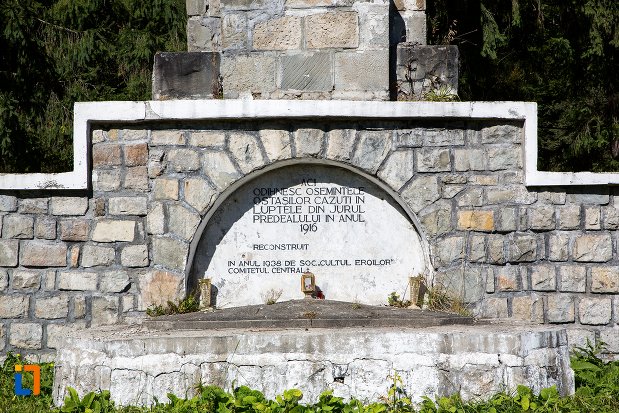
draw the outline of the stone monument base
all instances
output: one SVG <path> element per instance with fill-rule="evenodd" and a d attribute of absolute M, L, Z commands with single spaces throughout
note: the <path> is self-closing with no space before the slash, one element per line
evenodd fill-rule
<path fill-rule="evenodd" d="M 435 397 L 460 392 L 464 399 L 486 398 L 499 391 L 512 390 L 520 383 L 536 390 L 555 385 L 563 396 L 574 392 L 574 376 L 570 368 L 566 330 L 553 327 L 495 323 L 470 325 L 457 323 L 457 318 L 444 317 L 434 326 L 428 326 L 427 314 L 417 328 L 406 322 L 397 327 L 386 327 L 370 322 L 373 327 L 346 327 L 342 320 L 322 323 L 328 327 L 313 327 L 294 316 L 294 311 L 289 311 L 289 326 L 245 328 L 225 328 L 220 318 L 216 329 L 209 328 L 207 320 L 198 320 L 201 329 L 188 329 L 187 321 L 172 329 L 166 320 L 135 326 L 106 327 L 79 332 L 68 338 L 57 354 L 54 396 L 57 404 L 61 403 L 68 387 L 73 387 L 82 395 L 90 391 L 109 389 L 113 400 L 119 404 L 150 405 L 156 399 L 166 401 L 167 392 L 182 397 L 192 397 L 196 383 L 217 385 L 229 390 L 242 384 L 259 390 L 271 398 L 287 389 L 298 388 L 304 392 L 303 403 L 314 403 L 323 390 L 332 389 L 337 396 L 373 401 L 386 394 L 396 372 L 403 379 L 403 387 L 415 402 L 423 396 Z M 368 307 L 347 303 L 327 304 L 342 309 L 344 305 L 367 314 Z M 304 313 L 306 319 L 321 320 L 320 311 L 311 310 Z M 293 302 L 286 309 L 301 305 Z"/>

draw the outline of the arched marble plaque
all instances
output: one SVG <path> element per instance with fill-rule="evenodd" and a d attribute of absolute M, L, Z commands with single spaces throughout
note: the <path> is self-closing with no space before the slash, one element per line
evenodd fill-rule
<path fill-rule="evenodd" d="M 308 270 L 315 274 L 316 284 L 327 299 L 379 305 L 386 304 L 388 295 L 394 291 L 408 296 L 407 286 L 409 277 L 422 273 L 426 267 L 425 257 L 421 239 L 410 219 L 398 204 L 380 187 L 363 177 L 345 169 L 331 166 L 298 165 L 285 167 L 268 172 L 246 183 L 228 197 L 212 216 L 202 234 L 194 259 L 193 273 L 212 280 L 217 308 L 264 303 L 273 296 L 279 296 L 279 301 L 303 298 L 300 282 L 302 272 Z"/>

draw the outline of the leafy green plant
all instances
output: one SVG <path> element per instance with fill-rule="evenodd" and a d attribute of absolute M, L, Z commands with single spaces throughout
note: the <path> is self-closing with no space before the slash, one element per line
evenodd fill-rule
<path fill-rule="evenodd" d="M 160 304 L 151 306 L 146 310 L 147 315 L 152 317 L 165 315 L 180 314 L 195 312 L 199 311 L 200 307 L 199 299 L 197 298 L 195 294 L 190 294 L 184 299 L 179 301 L 178 303 L 168 300 L 165 306 Z"/>
<path fill-rule="evenodd" d="M 400 298 L 399 294 L 397 294 L 394 290 L 388 297 L 388 302 L 389 306 L 404 308 L 409 307 L 411 304 L 410 300 L 404 300 Z"/>
<path fill-rule="evenodd" d="M 106 390 L 98 393 L 90 392 L 80 399 L 75 389 L 68 387 L 68 394 L 66 397 L 63 405 L 60 410 L 63 413 L 110 413 L 116 411 L 114 404 L 110 399 L 110 393 Z"/>

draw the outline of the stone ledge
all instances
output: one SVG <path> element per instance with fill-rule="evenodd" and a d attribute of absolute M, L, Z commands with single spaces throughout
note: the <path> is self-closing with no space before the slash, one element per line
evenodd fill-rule
<path fill-rule="evenodd" d="M 569 365 L 566 330 L 561 328 L 497 323 L 485 326 L 447 326 L 420 328 L 371 328 L 243 330 L 179 330 L 151 331 L 143 327 L 122 326 L 94 329 L 74 333 L 59 346 L 53 399 L 60 404 L 68 386 L 73 387 L 82 395 L 89 391 L 110 389 L 112 400 L 121 405 L 134 404 L 151 405 L 156 398 L 163 401 L 168 391 L 182 397 L 196 380 L 224 387 L 248 385 L 272 397 L 291 387 L 298 387 L 304 392 L 304 403 L 315 402 L 322 391 L 331 388 L 336 396 L 375 400 L 388 391 L 389 382 L 384 379 L 397 370 L 403 380 L 403 387 L 416 403 L 425 395 L 432 397 L 460 392 L 465 399 L 487 397 L 496 392 L 514 390 L 519 383 L 529 386 L 537 392 L 554 384 L 563 396 L 574 392 L 574 377 Z"/>

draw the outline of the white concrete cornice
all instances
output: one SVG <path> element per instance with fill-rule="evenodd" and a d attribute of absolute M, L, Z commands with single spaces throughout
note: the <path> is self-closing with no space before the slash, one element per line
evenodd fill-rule
<path fill-rule="evenodd" d="M 525 181 L 527 186 L 590 185 L 619 184 L 619 174 L 582 172 L 574 173 L 545 172 L 537 170 L 537 103 L 519 102 L 400 102 L 327 100 L 323 101 L 283 100 L 172 100 L 168 101 L 127 102 L 77 102 L 74 108 L 74 166 L 71 172 L 52 174 L 0 174 L 0 189 L 8 190 L 75 189 L 81 190 L 89 188 L 90 128 L 92 123 L 139 123 L 148 121 L 237 119 L 306 118 L 419 119 L 495 119 L 520 120 L 524 122 L 524 137 Z"/>

